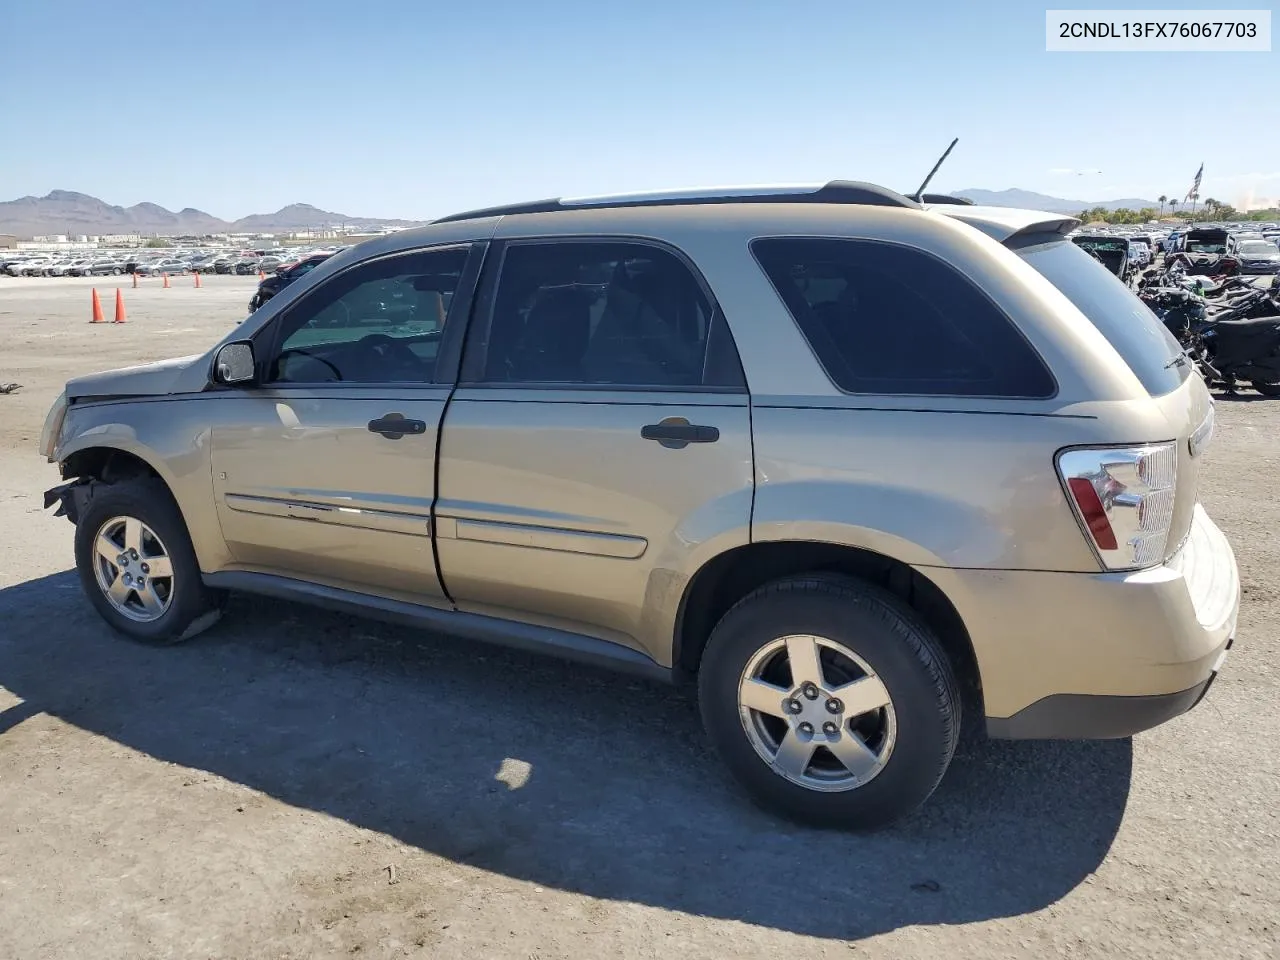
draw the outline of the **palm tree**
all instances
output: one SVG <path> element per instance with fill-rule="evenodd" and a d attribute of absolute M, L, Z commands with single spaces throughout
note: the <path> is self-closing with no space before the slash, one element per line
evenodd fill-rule
<path fill-rule="evenodd" d="M 1179 205 L 1179 201 L 1176 199 L 1172 199 L 1168 202 L 1171 210 L 1171 214 L 1176 215 L 1177 209 Z"/>
<path fill-rule="evenodd" d="M 1206 211 L 1210 213 L 1210 218 L 1212 219 L 1216 218 L 1218 210 L 1222 206 L 1221 202 L 1213 198 L 1206 198 L 1203 202 L 1203 206 Z"/>
<path fill-rule="evenodd" d="M 1162 219 L 1165 205 L 1168 201 L 1169 198 L 1163 194 L 1157 198 L 1160 204 L 1160 208 L 1159 215 Z"/>

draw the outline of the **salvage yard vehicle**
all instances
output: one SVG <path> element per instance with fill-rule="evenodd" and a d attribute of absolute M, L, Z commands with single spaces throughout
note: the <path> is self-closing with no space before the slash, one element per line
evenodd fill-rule
<path fill-rule="evenodd" d="M 901 817 L 930 797 L 952 759 L 963 718 L 995 738 L 1123 738 L 1190 710 L 1206 695 L 1235 637 L 1240 588 L 1233 550 L 1198 501 L 1199 467 L 1214 426 L 1212 398 L 1168 331 L 1125 285 L 1065 236 L 1079 222 L 1053 213 L 921 202 L 868 183 L 828 184 L 543 201 L 459 214 L 352 246 L 288 285 L 206 354 L 73 379 L 48 413 L 39 448 L 65 479 L 44 498 L 75 524 L 76 570 L 91 605 L 121 635 L 157 645 L 190 639 L 219 619 L 227 591 L 246 591 L 408 621 L 470 641 L 493 641 L 695 686 L 706 733 L 729 770 L 759 804 L 805 822 L 869 829 Z"/>
<path fill-rule="evenodd" d="M 1131 265 L 1129 257 L 1130 243 L 1126 238 L 1105 234 L 1078 234 L 1071 237 L 1074 243 L 1083 248 L 1095 257 L 1111 272 L 1122 280 L 1127 279 L 1131 271 Z"/>
<path fill-rule="evenodd" d="M 1239 260 L 1228 252 L 1229 232 L 1221 228 L 1195 228 L 1187 231 L 1180 250 L 1169 259 L 1169 265 L 1181 265 L 1188 275 L 1233 275 L 1239 271 Z"/>

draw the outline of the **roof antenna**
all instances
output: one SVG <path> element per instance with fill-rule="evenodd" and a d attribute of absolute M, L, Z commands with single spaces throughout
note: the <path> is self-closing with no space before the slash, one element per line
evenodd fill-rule
<path fill-rule="evenodd" d="M 925 179 L 912 197 L 916 202 L 922 202 L 922 197 L 925 190 L 942 164 L 947 158 L 958 142 L 958 138 L 954 138 L 946 150 L 935 164 Z"/>

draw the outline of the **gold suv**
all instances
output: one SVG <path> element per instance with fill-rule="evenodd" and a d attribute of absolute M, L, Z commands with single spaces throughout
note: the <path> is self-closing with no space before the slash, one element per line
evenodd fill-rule
<path fill-rule="evenodd" d="M 348 248 L 282 291 L 206 354 L 72 380 L 48 416 L 41 449 L 68 481 L 45 496 L 76 524 L 76 562 L 87 597 L 111 626 L 138 641 L 187 640 L 217 620 L 226 591 L 247 591 L 411 621 L 461 638 L 527 647 L 663 679 L 694 679 L 708 736 L 734 775 L 765 806 L 808 822 L 872 828 L 912 810 L 932 793 L 952 758 L 964 710 L 994 738 L 1124 738 L 1194 707 L 1219 670 L 1234 635 L 1240 589 L 1232 549 L 1197 501 L 1199 463 L 1214 426 L 1212 398 L 1164 327 L 1119 280 L 1066 237 L 1076 220 L 1038 212 L 919 202 L 873 185 L 840 181 L 823 185 L 546 201 L 465 213 Z"/>

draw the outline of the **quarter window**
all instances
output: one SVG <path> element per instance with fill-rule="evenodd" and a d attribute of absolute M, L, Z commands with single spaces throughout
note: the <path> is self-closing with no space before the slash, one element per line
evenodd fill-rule
<path fill-rule="evenodd" d="M 686 265 L 674 253 L 650 245 L 627 242 L 561 241 L 511 244 L 503 259 L 483 354 L 483 370 L 469 372 L 469 378 L 489 383 L 556 384 L 637 387 L 742 389 L 742 372 L 725 321 Z"/>
<path fill-rule="evenodd" d="M 1054 395 L 1056 385 L 1042 360 L 1008 318 L 969 280 L 935 256 L 898 244 L 852 239 L 771 238 L 753 241 L 752 251 L 823 367 L 838 388 L 855 394 L 978 396 L 1009 398 L 1044 398 Z"/>
<path fill-rule="evenodd" d="M 464 247 L 422 252 L 379 259 L 344 272 L 323 283 L 283 315 L 279 339 L 280 346 L 271 368 L 271 380 L 278 383 L 346 382 L 355 383 L 432 382 L 442 329 L 468 254 Z"/>

